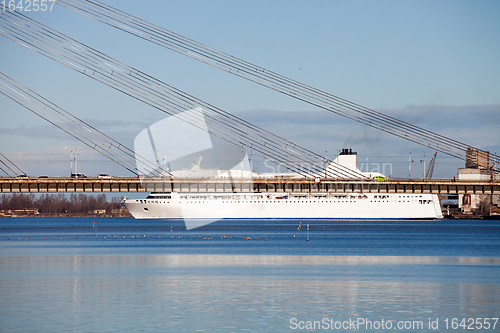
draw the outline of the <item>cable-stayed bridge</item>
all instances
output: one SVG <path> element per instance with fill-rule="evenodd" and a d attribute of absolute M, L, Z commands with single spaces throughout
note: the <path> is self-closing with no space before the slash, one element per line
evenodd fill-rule
<path fill-rule="evenodd" d="M 358 193 L 391 193 L 402 194 L 417 193 L 428 193 L 444 195 L 474 194 L 481 195 L 500 195 L 500 182 L 437 180 L 427 181 L 393 180 L 381 182 L 370 180 L 322 180 L 318 183 L 314 180 L 278 179 L 181 179 L 169 180 L 159 179 L 121 178 L 106 179 L 92 178 L 79 179 L 69 178 L 16 179 L 10 178 L 0 178 L 0 193 L 62 193 L 66 192 L 75 193 L 126 192 L 164 192 L 199 193 L 233 193 L 286 192 L 303 193 L 321 196 L 327 193 L 350 193 L 354 195 Z"/>
<path fill-rule="evenodd" d="M 5 11 L 0 14 L 0 35 L 55 61 L 83 75 L 140 101 L 153 108 L 166 114 L 179 116 L 186 122 L 196 127 L 206 126 L 208 133 L 271 161 L 307 179 L 293 182 L 300 185 L 299 191 L 313 191 L 315 175 L 322 174 L 325 178 L 321 184 L 326 191 L 349 190 L 346 182 L 324 166 L 334 162 L 320 155 L 284 138 L 280 137 L 174 87 L 157 78 L 76 40 L 17 11 Z M 166 49 L 174 51 L 324 110 L 443 153 L 466 161 L 468 152 L 473 151 L 483 154 L 480 149 L 399 120 L 286 77 L 261 67 L 219 51 L 152 24 L 98 1 L 62 0 L 55 3 Z M 9 98 L 130 171 L 137 174 L 136 161 L 140 160 L 152 169 L 158 168 L 157 164 L 141 156 L 30 89 L 16 80 L 2 73 L 0 77 L 0 93 Z M 398 186 L 406 186 L 404 182 L 393 181 L 378 183 L 351 169 L 338 165 L 336 171 L 341 173 L 342 178 L 358 180 L 361 190 L 366 183 L 370 192 L 371 186 L 388 191 L 398 191 Z M 81 191 L 107 190 L 106 182 L 77 179 L 61 180 L 65 191 Z M 50 184 L 60 184 L 55 180 L 44 187 L 44 180 L 12 180 L 9 189 L 2 184 L 2 191 L 29 191 L 49 191 Z M 135 184 L 138 180 L 130 179 L 120 181 L 116 179 L 109 182 L 109 190 L 130 191 L 150 190 L 147 184 L 143 186 L 121 187 L 115 184 Z M 493 173 L 498 171 L 499 156 L 489 153 L 486 170 Z M 204 119 L 194 116 L 183 116 L 183 112 L 200 106 L 204 112 Z M 473 189 L 474 193 L 494 193 L 493 183 L 480 183 L 488 189 Z M 404 187 L 403 191 L 427 191 L 427 181 L 415 187 Z M 225 190 L 237 191 L 238 186 L 226 185 L 226 181 L 213 181 L 214 186 L 221 182 Z M 252 180 L 252 184 L 272 184 L 274 180 Z M 204 183 L 199 180 L 178 180 L 179 184 Z M 328 185 L 329 178 L 336 178 L 338 184 L 333 187 Z M 279 181 L 274 189 L 293 181 Z M 463 191 L 451 183 L 454 192 Z M 169 190 L 177 190 L 172 184 Z M 406 184 L 413 186 L 414 182 L 410 181 Z M 307 183 L 304 188 L 301 182 Z M 256 190 L 263 189 L 259 185 Z M 443 188 L 439 193 L 447 191 Z"/>

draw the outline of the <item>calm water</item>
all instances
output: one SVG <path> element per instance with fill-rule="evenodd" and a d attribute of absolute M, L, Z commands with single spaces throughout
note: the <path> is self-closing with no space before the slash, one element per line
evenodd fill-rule
<path fill-rule="evenodd" d="M 480 331 L 500 331 L 500 323 L 477 318 L 500 318 L 500 221 L 445 220 L 429 221 L 388 220 L 350 221 L 346 220 L 310 221 L 309 243 L 305 224 L 298 230 L 299 221 L 223 221 L 187 232 L 180 221 L 138 221 L 130 218 L 0 218 L 0 332 L 231 332 L 248 331 L 271 332 L 310 331 L 326 331 L 336 327 L 340 331 L 393 332 Z M 96 222 L 97 232 L 93 235 L 92 222 Z"/>

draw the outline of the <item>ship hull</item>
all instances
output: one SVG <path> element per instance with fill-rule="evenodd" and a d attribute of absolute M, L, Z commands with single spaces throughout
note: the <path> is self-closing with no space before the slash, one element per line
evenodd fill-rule
<path fill-rule="evenodd" d="M 209 219 L 214 220 L 226 218 L 241 219 L 362 219 L 393 218 L 428 219 L 443 218 L 438 196 L 434 194 L 407 194 L 403 195 L 395 194 L 376 195 L 372 194 L 348 195 L 303 196 L 301 195 L 268 193 L 250 194 L 232 194 L 208 193 L 201 195 L 193 195 L 173 193 L 166 194 L 153 194 L 146 199 L 124 199 L 123 204 L 136 219 Z"/>

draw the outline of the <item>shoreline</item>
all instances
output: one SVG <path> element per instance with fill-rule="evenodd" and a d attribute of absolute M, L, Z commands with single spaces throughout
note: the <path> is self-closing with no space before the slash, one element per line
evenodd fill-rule
<path fill-rule="evenodd" d="M 6 218 L 13 217 L 11 218 L 22 217 L 33 217 L 37 218 L 50 217 L 134 217 L 127 211 L 123 211 L 123 212 L 107 214 L 96 214 L 74 213 L 50 213 L 28 214 L 13 214 L 9 215 L 0 213 L 0 218 Z M 481 216 L 477 215 L 455 214 L 457 215 L 452 214 L 450 215 L 444 215 L 443 219 L 450 219 L 463 220 L 467 219 L 472 220 L 493 220 L 500 219 L 500 215 Z"/>
<path fill-rule="evenodd" d="M 74 213 L 50 213 L 28 214 L 11 214 L 9 215 L 0 213 L 0 218 L 6 218 L 13 217 L 11 218 L 22 217 L 33 217 L 37 218 L 50 217 L 132 217 L 132 215 L 127 211 L 123 212 L 106 214 L 96 214 Z"/>

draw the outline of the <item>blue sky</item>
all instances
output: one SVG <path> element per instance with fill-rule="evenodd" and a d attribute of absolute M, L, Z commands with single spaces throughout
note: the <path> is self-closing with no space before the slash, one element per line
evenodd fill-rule
<path fill-rule="evenodd" d="M 500 1 L 249 1 L 149 0 L 139 1 L 118 0 L 105 2 L 158 25 L 230 54 L 367 107 L 378 110 L 483 149 L 500 152 L 500 38 Z M 366 160 L 393 160 L 402 167 L 396 174 L 405 175 L 404 165 L 410 151 L 423 155 L 422 148 L 331 115 L 331 128 L 322 116 L 317 117 L 315 108 L 177 54 L 150 44 L 61 7 L 55 5 L 52 12 L 30 13 L 31 17 L 80 41 L 227 111 L 244 114 L 258 123 L 320 153 L 352 146 Z M 0 36 L 1 71 L 12 77 L 70 112 L 87 120 L 129 146 L 143 128 L 165 117 L 165 115 L 8 40 Z M 125 176 L 126 171 L 100 158 L 79 143 L 0 95 L 0 150 L 31 175 L 47 174 L 55 176 L 69 174 L 70 149 L 77 148 L 81 154 L 79 171 L 92 175 L 102 172 Z M 449 159 L 438 176 L 451 178 L 463 162 Z M 281 115 L 284 121 L 267 121 L 266 116 L 253 110 L 270 110 Z M 297 125 L 294 117 L 317 120 Z"/>

